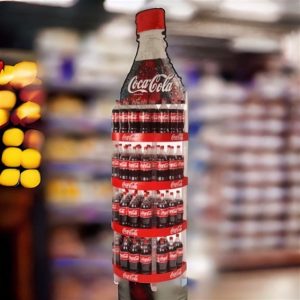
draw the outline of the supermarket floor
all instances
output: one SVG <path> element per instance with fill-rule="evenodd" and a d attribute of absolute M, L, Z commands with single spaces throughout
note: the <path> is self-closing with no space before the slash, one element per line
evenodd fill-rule
<path fill-rule="evenodd" d="M 300 300 L 300 268 L 292 268 L 290 269 L 278 269 L 257 271 L 221 273 L 209 289 L 204 292 L 191 291 L 189 298 L 193 300 Z"/>

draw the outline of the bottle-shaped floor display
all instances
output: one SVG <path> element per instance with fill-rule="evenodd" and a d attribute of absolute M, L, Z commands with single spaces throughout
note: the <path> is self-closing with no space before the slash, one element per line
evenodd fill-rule
<path fill-rule="evenodd" d="M 185 250 L 186 242 L 186 188 L 188 183 L 186 166 L 187 154 L 187 111 L 186 92 L 180 77 L 176 72 L 167 53 L 165 11 L 159 7 L 139 12 L 136 16 L 138 50 L 132 66 L 121 89 L 120 98 L 116 102 L 112 115 L 112 138 L 114 145 L 114 151 L 112 159 L 112 182 L 113 186 L 112 207 L 112 227 L 114 231 L 113 254 L 117 258 L 113 259 L 114 281 L 119 284 L 119 300 L 135 300 L 165 299 L 166 295 L 172 300 L 187 299 Z"/>

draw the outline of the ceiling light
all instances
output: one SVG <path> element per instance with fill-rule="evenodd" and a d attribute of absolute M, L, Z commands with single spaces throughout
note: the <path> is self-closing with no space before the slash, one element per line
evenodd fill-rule
<path fill-rule="evenodd" d="M 133 0 L 129 1 L 119 0 L 105 0 L 104 4 L 104 8 L 108 11 L 110 12 L 123 13 L 135 13 L 142 9 L 143 9 L 144 6 L 146 2 L 146 0 Z"/>

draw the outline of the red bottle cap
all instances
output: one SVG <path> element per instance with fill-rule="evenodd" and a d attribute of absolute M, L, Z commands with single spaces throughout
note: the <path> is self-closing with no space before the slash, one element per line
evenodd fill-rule
<path fill-rule="evenodd" d="M 138 33 L 149 30 L 160 29 L 164 30 L 166 28 L 165 23 L 165 13 L 164 9 L 160 8 L 152 8 L 154 9 L 150 9 L 142 11 L 136 14 L 136 19 L 137 33 Z"/>

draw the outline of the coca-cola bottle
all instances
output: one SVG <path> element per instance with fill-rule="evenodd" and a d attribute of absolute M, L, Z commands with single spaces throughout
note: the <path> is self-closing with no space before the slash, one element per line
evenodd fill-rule
<path fill-rule="evenodd" d="M 182 153 L 181 148 L 180 146 L 177 146 L 176 154 L 177 166 L 177 179 L 182 179 L 184 176 L 184 157 Z"/>
<path fill-rule="evenodd" d="M 143 228 L 151 228 L 152 226 L 152 221 L 153 213 L 151 199 L 150 201 L 149 197 L 145 197 L 140 206 L 140 227 Z"/>
<path fill-rule="evenodd" d="M 127 103 L 124 103 L 124 100 L 121 106 L 120 105 L 119 114 L 119 132 L 123 133 L 127 133 L 128 131 L 128 121 L 129 111 Z"/>
<path fill-rule="evenodd" d="M 119 221 L 119 210 L 120 202 L 123 196 L 123 193 L 121 192 L 116 192 L 113 194 L 112 201 L 112 221 Z"/>
<path fill-rule="evenodd" d="M 178 190 L 177 189 L 176 194 L 175 200 L 177 204 L 177 214 L 176 221 L 177 219 L 177 224 L 179 224 L 183 222 L 184 207 L 184 203 L 182 197 L 180 195 L 180 191 Z"/>
<path fill-rule="evenodd" d="M 132 198 L 132 195 L 129 193 L 125 194 L 120 202 L 119 207 L 119 222 L 122 226 L 126 226 L 128 223 L 128 207 L 130 202 Z"/>
<path fill-rule="evenodd" d="M 168 267 L 169 271 L 175 270 L 177 267 L 177 250 L 174 244 L 173 237 L 171 237 L 169 238 L 168 249 Z"/>
<path fill-rule="evenodd" d="M 138 41 L 139 45 L 136 56 L 130 71 L 127 76 L 121 90 L 120 99 L 126 99 L 130 104 L 135 103 L 140 104 L 144 103 L 149 104 L 174 103 L 184 103 L 185 99 L 185 90 L 183 85 L 181 79 L 176 72 L 166 52 L 167 44 L 165 38 L 166 29 L 163 9 L 156 8 L 140 12 L 136 15 L 137 33 Z M 165 125 L 163 125 L 163 130 L 165 133 Z M 167 108 L 162 107 L 163 111 Z"/>
<path fill-rule="evenodd" d="M 158 132 L 161 133 L 167 133 L 169 132 L 170 120 L 169 110 L 165 102 L 163 102 L 163 103 L 160 107 L 158 111 Z"/>
<path fill-rule="evenodd" d="M 157 273 L 164 273 L 168 271 L 168 247 L 167 240 L 164 238 L 160 238 L 157 246 L 157 250 L 156 259 L 157 265 L 156 269 Z"/>
<path fill-rule="evenodd" d="M 145 105 L 141 107 L 140 116 L 140 132 L 143 133 L 150 133 L 151 131 L 151 109 Z"/>
<path fill-rule="evenodd" d="M 129 271 L 134 273 L 138 273 L 139 271 L 140 252 L 140 247 L 138 241 L 134 238 L 129 248 Z"/>
<path fill-rule="evenodd" d="M 170 198 L 168 202 L 169 210 L 169 226 L 173 226 L 173 225 L 177 224 L 177 202 L 174 198 L 174 195 L 172 191 L 170 194 Z"/>
<path fill-rule="evenodd" d="M 128 237 L 124 237 L 120 249 L 120 266 L 123 270 L 128 271 L 129 267 L 129 253 L 130 241 Z"/>
<path fill-rule="evenodd" d="M 119 178 L 123 180 L 128 180 L 128 166 L 129 158 L 128 145 L 124 145 L 123 150 L 119 157 Z"/>
<path fill-rule="evenodd" d="M 141 146 L 140 145 L 136 145 L 138 146 L 133 147 L 133 151 L 130 156 L 129 158 L 128 169 L 128 179 L 134 181 L 139 181 L 140 177 L 140 167 L 141 155 L 140 150 Z"/>
<path fill-rule="evenodd" d="M 139 133 L 140 131 L 140 111 L 138 107 L 134 105 L 133 105 L 129 107 L 128 114 L 128 132 L 133 133 Z"/>
<path fill-rule="evenodd" d="M 127 212 L 128 218 L 128 225 L 135 228 L 139 226 L 140 207 L 140 205 L 139 199 L 136 198 L 138 197 L 134 197 L 130 202 L 128 208 L 128 214 Z"/>
<path fill-rule="evenodd" d="M 119 100 L 116 100 L 115 106 L 114 107 L 112 111 L 112 131 L 115 132 L 119 132 L 120 127 L 119 126 L 120 119 L 119 117 L 120 109 L 120 105 Z"/>
<path fill-rule="evenodd" d="M 177 105 L 175 104 L 171 105 L 170 104 L 169 115 L 169 131 L 172 133 L 177 133 L 178 131 L 178 112 Z"/>
<path fill-rule="evenodd" d="M 167 157 L 164 152 L 164 146 L 160 146 L 160 151 L 157 155 L 157 163 L 156 180 L 159 181 L 165 181 L 169 179 L 169 162 Z"/>
<path fill-rule="evenodd" d="M 160 196 L 160 192 L 158 191 L 153 191 L 151 197 L 153 198 L 152 203 L 153 216 L 152 219 L 152 225 L 153 227 L 157 227 L 157 206 L 161 199 Z"/>
<path fill-rule="evenodd" d="M 182 266 L 183 256 L 183 245 L 181 241 L 180 242 L 179 234 L 176 234 L 176 239 L 174 243 L 175 249 L 176 247 L 177 259 L 177 268 L 178 268 Z"/>
<path fill-rule="evenodd" d="M 177 120 L 178 132 L 180 133 L 184 132 L 185 120 L 185 112 L 182 104 L 178 104 L 177 113 Z"/>
<path fill-rule="evenodd" d="M 178 166 L 178 162 L 176 157 L 174 153 L 174 147 L 172 146 L 168 146 L 168 152 L 169 170 L 169 180 L 173 180 L 177 179 Z"/>
<path fill-rule="evenodd" d="M 152 180 L 155 181 L 157 180 L 157 169 L 158 167 L 157 154 L 160 150 L 160 146 L 157 145 L 155 148 L 155 146 L 151 146 L 150 151 L 150 156 L 152 172 Z"/>
<path fill-rule="evenodd" d="M 140 254 L 140 273 L 143 274 L 151 274 L 152 270 L 152 249 L 150 241 L 148 239 L 144 239 L 141 243 Z"/>
<path fill-rule="evenodd" d="M 112 243 L 113 261 L 113 264 L 118 265 L 119 267 L 120 263 L 120 238 L 117 234 L 114 238 L 114 241 Z"/>
<path fill-rule="evenodd" d="M 155 106 L 157 105 L 151 105 L 150 109 L 151 115 L 151 124 L 150 122 L 151 129 L 150 131 L 154 133 L 156 132 L 160 132 L 158 130 L 159 126 L 158 128 L 159 122 L 159 111 L 157 107 Z"/>
<path fill-rule="evenodd" d="M 156 211 L 157 220 L 156 224 L 158 228 L 168 227 L 168 218 L 169 214 L 168 203 L 164 197 L 164 194 L 160 194 L 162 198 L 158 201 Z"/>
<path fill-rule="evenodd" d="M 112 157 L 112 177 L 119 177 L 119 162 L 120 164 L 119 157 L 120 157 L 119 152 L 119 145 L 117 144 L 115 144 L 114 151 Z"/>
<path fill-rule="evenodd" d="M 151 181 L 152 179 L 152 168 L 151 159 L 149 151 L 150 151 L 150 147 L 145 145 L 143 153 L 141 156 L 140 167 L 140 180 L 143 181 Z"/>

